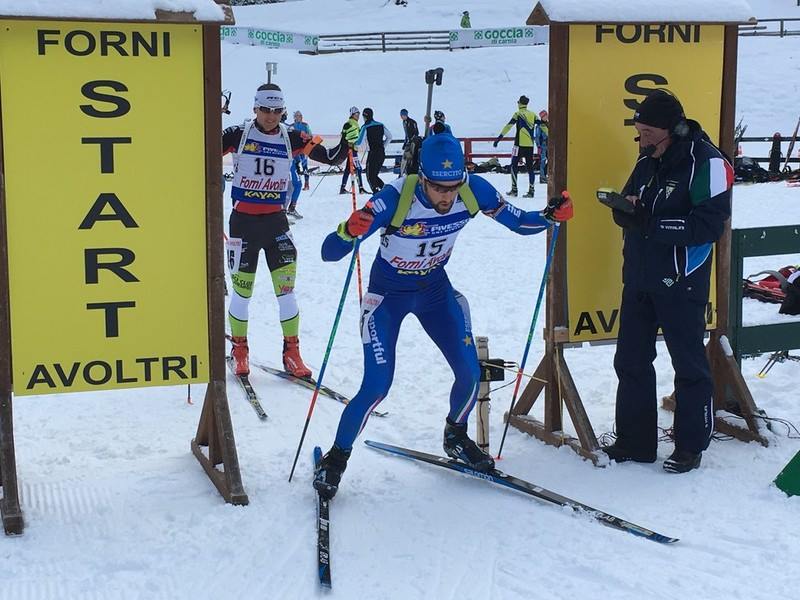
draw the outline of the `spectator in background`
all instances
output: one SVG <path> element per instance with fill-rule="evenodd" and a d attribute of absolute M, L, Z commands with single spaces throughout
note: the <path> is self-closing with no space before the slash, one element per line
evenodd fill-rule
<path fill-rule="evenodd" d="M 418 172 L 418 158 L 420 146 L 422 142 L 416 121 L 409 117 L 408 110 L 404 108 L 399 112 L 403 123 L 404 135 L 403 155 L 400 164 L 400 175 L 415 174 Z"/>
<path fill-rule="evenodd" d="M 546 109 L 539 112 L 539 116 L 534 133 L 534 140 L 537 146 L 540 160 L 539 167 L 539 181 L 543 184 L 547 184 L 548 149 L 549 127 L 549 117 Z"/>
<path fill-rule="evenodd" d="M 362 174 L 362 170 L 357 151 L 356 145 L 360 132 L 359 120 L 360 118 L 360 111 L 357 106 L 352 106 L 349 111 L 350 116 L 343 126 L 342 131 L 352 153 L 352 158 L 358 182 L 359 193 L 365 194 L 367 193 L 363 186 Z M 350 172 L 349 164 L 346 163 L 344 170 L 339 193 L 343 195 L 347 193 L 346 187 Z"/>
<path fill-rule="evenodd" d="M 463 11 L 461 20 L 460 25 L 461 28 L 471 28 L 470 17 L 469 12 L 465 10 L 466 11 Z"/>
<path fill-rule="evenodd" d="M 420 134 L 419 133 L 417 122 L 409 116 L 409 111 L 403 107 L 400 112 L 400 116 L 402 121 L 404 133 L 404 149 L 409 141 Z"/>
<path fill-rule="evenodd" d="M 520 159 L 524 158 L 529 178 L 529 190 L 522 197 L 533 197 L 535 192 L 535 174 L 533 167 L 534 128 L 538 120 L 535 113 L 528 109 L 529 98 L 523 94 L 518 100 L 518 108 L 492 144 L 495 148 L 512 126 L 516 126 L 511 165 L 512 188 L 506 195 L 517 196 L 517 177 Z"/>
<path fill-rule="evenodd" d="M 359 148 L 366 140 L 367 150 L 367 179 L 373 194 L 377 192 L 384 187 L 384 183 L 378 175 L 385 159 L 385 149 L 392 139 L 391 133 L 382 123 L 375 120 L 372 108 L 363 108 L 364 124 L 355 145 Z"/>

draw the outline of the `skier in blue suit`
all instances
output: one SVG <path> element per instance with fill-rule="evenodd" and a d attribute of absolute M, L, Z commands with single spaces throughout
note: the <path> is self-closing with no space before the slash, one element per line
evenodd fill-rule
<path fill-rule="evenodd" d="M 304 217 L 295 209 L 301 192 L 300 179 L 301 173 L 305 179 L 301 190 L 309 190 L 309 173 L 307 156 L 301 154 L 294 158 L 291 169 L 291 176 L 293 188 L 291 199 L 287 209 L 287 214 L 297 219 L 301 219 Z M 304 139 L 312 139 L 312 132 L 310 126 L 304 122 L 302 112 L 298 110 L 293 113 L 293 122 L 287 129 L 299 132 Z"/>
<path fill-rule="evenodd" d="M 543 232 L 554 222 L 572 218 L 572 204 L 568 197 L 552 202 L 545 210 L 525 212 L 506 202 L 501 194 L 486 180 L 476 175 L 467 176 L 461 144 L 450 134 L 442 133 L 427 138 L 422 145 L 420 155 L 420 176 L 410 175 L 389 183 L 361 209 L 356 211 L 323 241 L 322 260 L 338 261 L 353 251 L 355 236 L 367 237 L 381 229 L 382 242 L 372 266 L 368 291 L 362 300 L 361 329 L 364 357 L 364 374 L 360 389 L 343 412 L 333 446 L 316 467 L 314 486 L 323 497 L 332 498 L 335 494 L 355 439 L 365 425 L 369 414 L 388 394 L 394 373 L 395 349 L 401 323 L 408 314 L 414 314 L 445 357 L 455 375 L 444 434 L 444 450 L 450 456 L 482 471 L 492 470 L 495 462 L 467 436 L 467 419 L 476 401 L 480 371 L 471 329 L 467 299 L 452 287 L 444 268 L 453 250 L 458 234 L 479 211 L 517 233 L 527 235 Z"/>

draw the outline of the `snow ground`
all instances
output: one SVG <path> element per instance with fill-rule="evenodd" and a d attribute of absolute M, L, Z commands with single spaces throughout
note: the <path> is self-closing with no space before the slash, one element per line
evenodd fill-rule
<path fill-rule="evenodd" d="M 248 507 L 226 506 L 188 449 L 200 416 L 203 386 L 194 386 L 191 406 L 182 387 L 16 398 L 15 435 L 26 531 L 20 538 L 0 537 L 0 600 L 245 598 L 440 599 L 513 600 L 532 597 L 683 598 L 768 600 L 794 597 L 800 553 L 796 532 L 798 498 L 787 498 L 770 483 L 800 447 L 776 424 L 768 448 L 732 441 L 712 443 L 700 470 L 680 477 L 666 475 L 656 465 L 615 465 L 599 470 L 567 449 L 555 449 L 511 428 L 500 469 L 682 540 L 669 548 L 611 530 L 589 520 L 483 483 L 374 452 L 358 444 L 332 509 L 333 593 L 320 594 L 315 577 L 314 496 L 310 485 L 311 447 L 331 443 L 342 405 L 324 398 L 319 399 L 293 484 L 286 481 L 310 400 L 310 392 L 254 370 L 252 379 L 271 418 L 262 424 L 230 381 L 229 398 Z M 445 65 L 445 84 L 436 92 L 458 134 L 493 135 L 506 120 L 523 85 L 538 103 L 545 99 L 546 48 L 529 48 L 517 59 L 496 50 L 312 58 L 281 52 L 279 77 L 291 104 L 298 101 L 312 126 L 320 132 L 337 132 L 350 104 L 370 102 L 391 128 L 401 104 L 419 116 L 424 105 L 423 69 Z M 488 335 L 491 355 L 520 360 L 544 262 L 545 236 L 519 237 L 481 216 L 463 232 L 448 270 L 454 284 L 470 301 L 475 334 Z M 415 319 L 409 317 L 401 331 L 394 388 L 382 407 L 390 417 L 370 420 L 363 437 L 439 453 L 451 377 L 446 365 Z M 307 217 L 293 228 L 300 255 L 298 285 L 304 358 L 315 371 L 319 370 L 348 263 L 323 264 L 318 254 L 322 239 L 350 210 L 350 198 L 337 195 L 338 176 L 324 179 L 312 198 L 306 192 L 298 207 Z M 796 118 L 796 76 L 767 95 L 765 63 L 796 72 L 800 40 L 742 40 L 738 107 L 756 130 L 788 127 Z M 613 346 L 568 349 L 565 354 L 597 434 L 612 430 L 614 409 Z M 733 227 L 800 223 L 800 189 L 766 184 L 735 188 Z M 796 387 L 800 363 L 778 364 L 764 380 L 756 377 L 767 357 L 744 361 L 743 372 L 758 405 L 770 415 L 800 424 Z M 356 292 L 351 288 L 324 383 L 350 396 L 362 377 Z M 251 307 L 251 349 L 254 362 L 280 364 L 280 336 L 276 304 L 262 269 Z M 263 75 L 264 50 L 224 46 L 224 84 L 234 91 L 232 123 L 247 115 L 253 87 Z M 491 441 L 496 451 L 511 387 L 492 394 Z M 671 392 L 673 375 L 663 346 L 657 360 L 659 395 Z M 277 7 L 291 24 L 302 21 L 304 1 Z M 547 192 L 539 185 L 536 199 L 515 202 L 525 209 L 540 207 Z M 746 318 L 760 322 L 767 305 L 746 306 Z M 529 367 L 544 353 L 540 335 L 535 335 Z M 378 240 L 363 244 L 364 264 L 370 265 Z M 498 189 L 507 190 L 508 176 L 489 175 Z M 470 3 L 443 2 L 454 15 Z M 764 266 L 781 266 L 800 257 L 782 257 Z M 660 425 L 669 427 L 672 416 L 661 410 Z M 658 456 L 665 459 L 672 447 L 662 443 Z M 345 12 L 329 24 L 344 28 Z M 376 16 L 362 23 L 365 29 L 378 25 Z"/>

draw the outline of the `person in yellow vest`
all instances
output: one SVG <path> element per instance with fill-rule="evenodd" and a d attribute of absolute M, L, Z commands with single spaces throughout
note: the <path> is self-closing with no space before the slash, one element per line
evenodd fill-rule
<path fill-rule="evenodd" d="M 314 486 L 322 497 L 331 499 L 336 492 L 356 437 L 364 427 L 370 413 L 389 393 L 395 366 L 396 345 L 401 324 L 406 316 L 413 314 L 443 354 L 454 373 L 455 380 L 451 390 L 442 446 L 448 455 L 479 471 L 489 471 L 494 465 L 492 457 L 482 450 L 467 436 L 467 419 L 477 399 L 480 370 L 471 328 L 468 303 L 465 297 L 453 288 L 444 269 L 453 251 L 457 235 L 479 211 L 518 234 L 527 235 L 544 232 L 555 222 L 571 219 L 573 210 L 568 195 L 556 199 L 543 210 L 523 211 L 507 203 L 488 181 L 476 175 L 467 175 L 461 143 L 447 132 L 427 137 L 422 144 L 420 154 L 420 175 L 409 175 L 389 183 L 361 209 L 356 211 L 323 241 L 322 258 L 326 261 L 338 261 L 350 253 L 358 236 L 365 238 L 382 229 L 378 254 L 372 265 L 368 291 L 363 298 L 361 314 L 361 334 L 365 367 L 361 387 L 343 412 L 333 446 L 316 467 Z"/>
<path fill-rule="evenodd" d="M 360 120 L 360 111 L 358 107 L 352 106 L 349 111 L 350 116 L 343 126 L 342 133 L 352 153 L 359 190 L 362 195 L 367 193 L 363 186 L 362 173 L 362 169 L 358 154 L 356 143 L 359 137 L 360 131 L 359 118 Z M 344 194 L 348 193 L 346 186 L 350 175 L 349 164 L 345 162 L 343 174 L 339 193 Z"/>
<path fill-rule="evenodd" d="M 529 98 L 523 94 L 518 101 L 518 108 L 492 144 L 495 148 L 512 127 L 516 127 L 511 165 L 512 188 L 506 194 L 510 196 L 518 196 L 517 179 L 519 161 L 524 158 L 529 178 L 529 190 L 523 197 L 533 197 L 535 192 L 535 173 L 533 167 L 534 129 L 538 120 L 534 112 L 528 110 Z"/>

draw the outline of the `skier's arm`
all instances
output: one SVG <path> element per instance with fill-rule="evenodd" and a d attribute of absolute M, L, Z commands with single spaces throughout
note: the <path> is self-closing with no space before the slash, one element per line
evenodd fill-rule
<path fill-rule="evenodd" d="M 348 152 L 348 148 L 344 134 L 337 145 L 331 148 L 327 148 L 321 144 L 322 138 L 319 136 L 312 137 L 298 131 L 294 130 L 289 132 L 289 137 L 292 149 L 293 156 L 296 157 L 303 154 L 316 161 L 321 163 L 334 165 L 342 163 L 347 157 Z"/>
<path fill-rule="evenodd" d="M 511 128 L 518 122 L 518 116 L 516 112 L 512 117 L 506 125 L 501 131 L 498 138 L 501 138 L 506 135 Z"/>
<path fill-rule="evenodd" d="M 388 149 L 389 145 L 393 138 L 391 133 L 385 125 L 384 128 L 384 149 Z"/>
<path fill-rule="evenodd" d="M 354 144 L 355 147 L 360 147 L 364 140 L 365 135 L 367 128 L 367 126 L 363 126 L 360 130 L 359 134 Z"/>
<path fill-rule="evenodd" d="M 469 184 L 478 202 L 478 206 L 483 213 L 513 231 L 522 235 L 529 235 L 539 233 L 546 230 L 552 224 L 542 216 L 541 211 L 524 211 L 507 202 L 496 189 L 484 179 L 478 176 L 473 175 L 469 176 Z"/>
<path fill-rule="evenodd" d="M 362 240 L 366 239 L 379 229 L 385 227 L 389 224 L 396 209 L 399 196 L 399 191 L 392 185 L 387 185 L 373 196 L 361 211 L 367 210 L 374 218 L 367 231 L 360 235 Z M 348 230 L 348 224 L 359 211 L 355 211 L 349 219 L 340 223 L 336 230 L 328 235 L 323 242 L 321 252 L 323 261 L 338 261 L 352 251 L 354 238 Z"/>
<path fill-rule="evenodd" d="M 410 124 L 407 130 L 407 135 L 409 140 L 414 137 L 419 135 L 418 125 L 415 120 L 409 119 L 408 121 Z"/>

